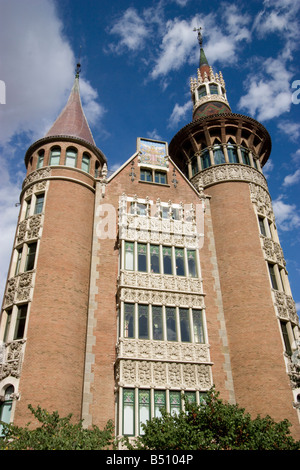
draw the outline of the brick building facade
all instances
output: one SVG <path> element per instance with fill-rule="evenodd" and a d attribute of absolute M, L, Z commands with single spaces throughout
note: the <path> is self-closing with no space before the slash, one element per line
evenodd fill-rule
<path fill-rule="evenodd" d="M 161 406 L 174 413 L 183 406 L 182 391 L 191 400 L 199 402 L 207 390 L 214 384 L 224 400 L 237 403 L 255 416 L 269 414 L 276 420 L 288 419 L 292 423 L 294 436 L 299 438 L 299 322 L 289 285 L 284 257 L 278 238 L 271 200 L 262 168 L 270 155 L 271 143 L 267 130 L 252 118 L 232 113 L 227 98 L 222 74 L 214 74 L 201 47 L 200 62 L 196 78 L 191 80 L 191 92 L 194 105 L 193 120 L 177 133 L 170 143 L 138 138 L 136 152 L 113 174 L 108 177 L 106 156 L 96 146 L 81 106 L 78 73 L 66 106 L 47 134 L 28 149 L 25 158 L 27 172 L 20 197 L 21 206 L 2 309 L 0 328 L 0 379 L 1 419 L 23 425 L 31 419 L 28 404 L 58 411 L 60 415 L 73 414 L 75 419 L 83 419 L 86 426 L 94 424 L 103 427 L 109 418 L 114 420 L 117 435 L 138 435 L 143 422 L 159 414 Z"/>

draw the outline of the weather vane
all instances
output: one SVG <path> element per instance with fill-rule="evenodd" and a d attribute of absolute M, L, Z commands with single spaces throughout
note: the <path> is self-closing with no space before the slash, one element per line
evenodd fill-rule
<path fill-rule="evenodd" d="M 202 40 L 201 29 L 203 28 L 199 27 L 198 28 L 194 28 L 193 31 L 197 31 L 198 33 L 198 41 L 201 48 L 202 46 Z"/>
<path fill-rule="evenodd" d="M 76 72 L 76 76 L 78 79 L 79 75 L 79 74 L 81 70 L 80 55 L 81 57 L 81 46 L 80 44 L 80 49 L 79 56 L 75 72 Z"/>

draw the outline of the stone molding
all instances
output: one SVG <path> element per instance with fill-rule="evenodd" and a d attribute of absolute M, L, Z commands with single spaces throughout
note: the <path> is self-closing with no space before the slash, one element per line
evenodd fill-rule
<path fill-rule="evenodd" d="M 242 164 L 227 163 L 223 164 L 215 165 L 203 170 L 190 180 L 196 188 L 201 187 L 206 188 L 212 185 L 228 181 L 240 181 L 253 183 L 263 188 L 268 192 L 268 188 L 266 180 L 263 174 L 259 171 L 252 167 Z"/>

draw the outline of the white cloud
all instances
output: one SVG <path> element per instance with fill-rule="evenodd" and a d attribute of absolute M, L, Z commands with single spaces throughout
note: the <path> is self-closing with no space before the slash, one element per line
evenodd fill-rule
<path fill-rule="evenodd" d="M 262 121 L 282 115 L 282 113 L 289 111 L 292 103 L 291 99 L 290 82 L 292 74 L 287 68 L 281 56 L 277 59 L 268 58 L 264 61 L 261 70 L 250 76 L 246 85 L 247 93 L 240 100 L 238 105 L 240 109 L 246 109 L 252 116 L 256 116 L 258 120 Z"/>
<path fill-rule="evenodd" d="M 288 174 L 290 175 L 285 176 L 283 183 L 283 186 L 289 186 L 298 183 L 300 180 L 300 169 L 298 169 L 292 174 Z"/>
<path fill-rule="evenodd" d="M 283 120 L 279 122 L 278 121 L 277 127 L 278 125 L 279 130 L 287 135 L 291 141 L 295 141 L 296 142 L 300 136 L 300 123 L 287 120 Z"/>
<path fill-rule="evenodd" d="M 272 160 L 270 159 L 269 158 L 267 162 L 264 166 L 263 169 L 263 173 L 266 178 L 268 178 L 270 174 L 274 168 L 274 165 Z"/>
<path fill-rule="evenodd" d="M 109 31 L 111 34 L 115 34 L 120 37 L 119 41 L 115 44 L 110 44 L 110 50 L 116 53 L 121 53 L 125 50 L 136 51 L 142 49 L 144 46 L 144 39 L 148 36 L 149 32 L 147 25 L 145 21 L 137 12 L 134 8 L 131 7 L 126 10 L 122 16 L 114 25 Z"/>
<path fill-rule="evenodd" d="M 171 115 L 169 119 L 169 127 L 171 128 L 175 127 L 178 123 L 186 117 L 187 113 L 191 111 L 192 109 L 192 103 L 193 102 L 189 101 L 187 102 L 181 106 L 176 103 L 174 107 Z"/>
<path fill-rule="evenodd" d="M 278 226 L 282 231 L 287 231 L 300 228 L 300 217 L 297 211 L 297 206 L 294 204 L 290 204 L 286 203 L 282 200 L 284 196 L 280 196 L 275 200 L 273 202 L 273 208 Z"/>
<path fill-rule="evenodd" d="M 15 153 L 20 146 L 23 155 L 31 142 L 43 137 L 66 103 L 73 84 L 75 73 L 75 64 L 74 55 L 70 45 L 63 34 L 63 26 L 57 15 L 54 0 L 7 0 L 0 0 L 0 36 L 1 78 L 6 84 L 6 105 L 0 105 L 0 163 L 1 167 L 0 184 L 0 293 L 3 290 L 10 258 L 19 208 L 14 206 L 19 200 L 21 182 L 25 175 L 23 158 L 16 162 Z M 81 95 L 87 117 L 93 122 L 100 119 L 103 114 L 103 109 L 97 101 L 97 94 L 89 83 L 81 79 Z M 18 164 L 21 169 L 19 174 Z"/>

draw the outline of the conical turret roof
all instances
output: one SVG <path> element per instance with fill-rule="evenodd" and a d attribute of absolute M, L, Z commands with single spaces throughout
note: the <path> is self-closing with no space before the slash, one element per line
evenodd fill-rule
<path fill-rule="evenodd" d="M 80 94 L 79 79 L 79 73 L 76 73 L 75 80 L 68 100 L 66 105 L 48 132 L 45 137 L 56 136 L 66 136 L 75 137 L 86 141 L 95 146 L 95 142 L 82 107 Z"/>

